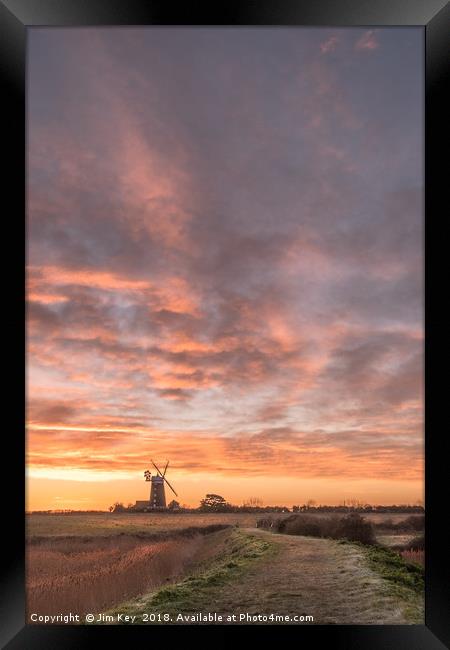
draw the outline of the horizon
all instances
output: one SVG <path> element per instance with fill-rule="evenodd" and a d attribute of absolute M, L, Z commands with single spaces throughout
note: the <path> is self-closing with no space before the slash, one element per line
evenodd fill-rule
<path fill-rule="evenodd" d="M 425 504 L 420 500 L 415 503 L 391 503 L 387 504 L 373 503 L 361 503 L 357 505 L 352 505 L 344 503 L 334 504 L 319 504 L 309 505 L 306 503 L 276 505 L 270 504 L 251 505 L 247 503 L 235 504 L 227 502 L 227 506 L 234 508 L 253 510 L 262 510 L 280 508 L 286 508 L 291 512 L 298 512 L 293 510 L 295 508 L 306 508 L 306 510 L 318 510 L 326 508 L 334 509 L 345 508 L 352 510 L 387 509 L 391 508 L 397 510 L 403 509 L 407 510 L 417 508 L 425 510 Z M 156 510 L 142 511 L 132 509 L 133 504 L 127 505 L 119 502 L 120 505 L 124 507 L 123 511 L 114 512 L 109 509 L 96 509 L 86 510 L 82 509 L 26 510 L 25 514 L 53 513 L 57 514 L 66 513 L 87 513 L 85 512 L 116 514 L 122 514 L 128 512 L 135 512 L 141 514 L 161 514 L 161 511 Z M 199 509 L 201 505 L 195 506 L 184 504 L 179 506 L 179 509 L 172 512 L 166 510 L 162 513 L 174 514 L 185 511 L 194 511 Z M 113 506 L 117 504 L 110 504 Z"/>
<path fill-rule="evenodd" d="M 97 508 L 149 498 L 144 476 L 152 458 L 170 460 L 168 476 L 184 503 L 195 504 L 206 493 L 222 494 L 234 504 L 254 495 L 277 506 L 310 500 L 417 503 L 424 495 L 423 367 L 423 30 L 419 28 L 257 28 L 131 28 L 29 29 L 27 191 L 27 510 Z"/>

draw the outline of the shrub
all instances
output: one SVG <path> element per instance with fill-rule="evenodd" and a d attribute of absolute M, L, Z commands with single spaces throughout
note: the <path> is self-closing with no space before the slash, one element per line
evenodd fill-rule
<path fill-rule="evenodd" d="M 356 513 L 352 513 L 340 520 L 334 532 L 333 538 L 341 538 L 360 542 L 364 544 L 375 544 L 375 538 L 372 524 Z"/>
<path fill-rule="evenodd" d="M 357 513 L 353 513 L 343 517 L 334 516 L 328 517 L 324 517 L 316 515 L 305 515 L 303 514 L 295 515 L 276 521 L 265 519 L 257 521 L 257 527 L 261 527 L 270 528 L 278 532 L 286 534 L 338 539 L 346 539 L 350 541 L 356 541 L 365 544 L 371 544 L 375 543 L 375 538 L 372 524 Z"/>
<path fill-rule="evenodd" d="M 323 530 L 320 523 L 316 518 L 315 522 L 312 517 L 292 516 L 279 522 L 277 531 L 292 535 L 299 535 L 319 537 L 323 537 Z"/>
<path fill-rule="evenodd" d="M 388 519 L 384 519 L 381 521 L 377 521 L 373 523 L 373 525 L 376 529 L 391 530 L 395 530 L 398 528 L 398 524 L 394 522 L 391 518 L 386 518 Z"/>
<path fill-rule="evenodd" d="M 266 518 L 261 518 L 257 520 L 256 525 L 257 528 L 262 528 L 269 529 L 273 528 L 274 524 L 274 519 L 271 517 L 264 517 Z"/>
<path fill-rule="evenodd" d="M 425 515 L 412 515 L 395 523 L 391 518 L 375 523 L 374 525 L 376 529 L 388 530 L 392 531 L 401 532 L 417 531 L 418 532 L 424 530 L 425 524 Z"/>
<path fill-rule="evenodd" d="M 399 524 L 403 524 L 404 528 L 409 530 L 420 531 L 424 530 L 425 526 L 425 516 L 409 516 L 402 522 Z"/>

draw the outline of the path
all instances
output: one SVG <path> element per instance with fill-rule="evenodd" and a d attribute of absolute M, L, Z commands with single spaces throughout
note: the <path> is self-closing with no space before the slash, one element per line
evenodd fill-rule
<path fill-rule="evenodd" d="M 342 545 L 332 540 L 275 534 L 253 529 L 244 529 L 247 534 L 267 536 L 280 547 L 275 557 L 257 563 L 245 573 L 243 577 L 221 588 L 214 603 L 214 612 L 233 613 L 300 615 L 313 615 L 315 624 L 399 624 L 412 623 L 405 614 L 410 604 L 393 593 L 392 586 L 367 566 L 362 551 L 349 545 Z M 420 608 L 420 596 L 414 597 L 416 601 Z"/>

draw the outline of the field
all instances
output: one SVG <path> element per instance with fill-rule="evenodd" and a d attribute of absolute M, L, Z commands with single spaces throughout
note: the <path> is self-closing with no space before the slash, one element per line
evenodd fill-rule
<path fill-rule="evenodd" d="M 264 515 L 257 513 L 189 513 L 175 514 L 157 513 L 127 514 L 97 513 L 93 514 L 31 514 L 26 516 L 27 539 L 43 536 L 103 536 L 123 534 L 140 534 L 147 535 L 171 532 L 193 526 L 198 527 L 219 524 L 237 525 L 243 527 L 256 527 L 256 521 Z M 408 518 L 408 514 L 386 514 L 370 513 L 365 518 L 377 524 L 389 519 L 396 523 Z M 286 514 L 272 514 L 273 519 L 284 518 Z M 389 543 L 391 535 L 387 534 L 385 542 Z"/>
<path fill-rule="evenodd" d="M 210 513 L 206 514 L 194 513 L 170 514 L 162 513 L 124 514 L 98 513 L 94 514 L 35 514 L 27 515 L 26 521 L 27 535 L 28 539 L 43 536 L 105 536 L 123 534 L 137 534 L 148 535 L 169 533 L 189 527 L 201 527 L 219 524 L 237 525 L 248 527 L 255 527 L 259 514 L 233 513 Z"/>
<path fill-rule="evenodd" d="M 98 609 L 102 610 L 133 596 L 144 593 L 181 575 L 196 565 L 200 559 L 204 561 L 216 553 L 221 537 L 214 533 L 207 535 L 195 534 L 165 541 L 145 541 L 141 538 L 130 535 L 102 537 L 48 538 L 29 545 L 27 551 L 27 598 L 29 611 L 38 611 L 45 615 L 57 611 L 70 611 L 82 614 Z"/>
<path fill-rule="evenodd" d="M 397 547 L 400 537 L 405 544 L 417 534 L 409 531 L 400 534 L 397 524 L 409 515 L 376 515 L 372 516 L 379 546 L 369 546 L 336 540 L 275 533 L 255 527 L 260 514 L 229 513 L 137 514 L 102 514 L 35 514 L 27 516 L 27 611 L 49 616 L 57 613 L 76 612 L 82 616 L 88 612 L 116 614 L 124 613 L 138 617 L 149 611 L 168 615 L 176 624 L 178 615 L 193 616 L 199 611 L 209 611 L 213 602 L 215 610 L 229 615 L 235 612 L 276 613 L 292 616 L 299 614 L 312 614 L 315 623 L 375 623 L 379 624 L 420 623 L 423 619 L 423 579 L 418 565 L 423 560 L 423 551 L 392 551 L 388 547 Z M 287 516 L 275 514 L 271 517 L 277 522 Z"/>

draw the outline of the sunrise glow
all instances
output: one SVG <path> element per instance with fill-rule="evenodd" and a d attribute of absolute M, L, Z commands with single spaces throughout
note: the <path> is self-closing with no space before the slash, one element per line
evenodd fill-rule
<path fill-rule="evenodd" d="M 27 455 L 27 509 L 106 509 L 111 503 L 149 498 L 143 476 L 151 457 L 172 463 L 170 475 L 183 504 L 196 506 L 206 492 L 217 492 L 236 504 L 256 495 L 266 504 L 339 503 L 350 497 L 373 503 L 414 503 L 423 498 L 423 464 L 422 53 L 421 30 L 307 29 L 98 29 L 30 30 L 28 84 Z"/>

